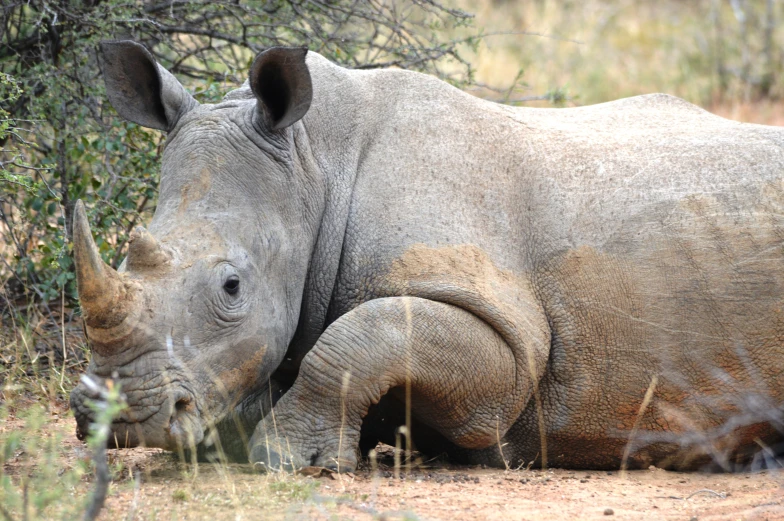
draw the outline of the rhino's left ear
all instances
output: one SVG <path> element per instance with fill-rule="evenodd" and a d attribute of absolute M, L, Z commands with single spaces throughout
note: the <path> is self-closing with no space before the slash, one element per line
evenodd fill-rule
<path fill-rule="evenodd" d="M 198 104 L 173 75 L 158 64 L 150 52 L 142 45 L 133 41 L 105 41 L 100 44 L 104 60 L 103 74 L 108 97 L 112 105 L 119 114 L 130 121 L 146 127 L 167 131 L 172 130 L 182 116 Z"/>
<path fill-rule="evenodd" d="M 249 81 L 251 88 L 257 99 L 259 113 L 264 119 L 267 126 L 273 130 L 277 130 L 290 126 L 306 114 L 312 102 L 312 82 L 305 60 L 308 50 L 304 48 L 275 47 L 264 51 L 257 56 L 251 67 Z"/>

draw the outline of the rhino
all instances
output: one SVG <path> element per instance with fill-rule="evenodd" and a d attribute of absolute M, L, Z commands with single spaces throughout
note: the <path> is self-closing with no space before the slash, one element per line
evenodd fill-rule
<path fill-rule="evenodd" d="M 210 450 L 269 469 L 317 466 L 350 472 L 375 444 L 403 439 L 426 455 L 445 455 L 456 463 L 510 466 L 523 464 L 600 469 L 647 467 L 696 468 L 712 461 L 727 467 L 754 457 L 755 449 L 775 447 L 781 437 L 784 369 L 784 129 L 725 120 L 673 96 L 654 94 L 577 108 L 518 108 L 478 99 L 432 76 L 404 70 L 348 70 L 305 48 L 269 48 L 255 58 L 246 83 L 216 104 L 201 104 L 141 45 L 129 40 L 102 43 L 107 94 L 117 113 L 132 122 L 168 133 L 161 163 L 159 201 L 149 228 L 132 231 L 126 260 L 117 271 L 103 262 L 95 246 L 82 202 L 75 207 L 73 239 L 79 297 L 92 353 L 87 377 L 94 382 L 112 378 L 124 390 L 128 406 L 112 425 L 112 447 L 146 446 L 208 454 Z M 82 381 L 70 395 L 80 438 L 89 431 L 94 389 Z"/>

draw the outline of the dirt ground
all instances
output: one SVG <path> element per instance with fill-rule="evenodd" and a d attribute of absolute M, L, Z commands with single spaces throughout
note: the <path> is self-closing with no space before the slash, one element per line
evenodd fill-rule
<path fill-rule="evenodd" d="M 378 470 L 365 469 L 349 476 L 326 474 L 318 478 L 303 476 L 266 476 L 254 474 L 248 466 L 199 465 L 198 477 L 185 473 L 169 456 L 156 451 L 135 450 L 115 456 L 129 459 L 130 468 L 151 467 L 141 474 L 141 484 L 136 490 L 130 483 L 118 484 L 108 502 L 104 519 L 114 519 L 135 510 L 142 520 L 151 516 L 169 519 L 258 519 L 260 514 L 273 519 L 424 519 L 449 521 L 482 519 L 497 520 L 628 519 L 697 520 L 784 520 L 784 475 L 767 472 L 752 474 L 692 474 L 669 472 L 656 468 L 631 472 L 624 478 L 617 472 L 593 472 L 560 470 L 504 470 L 457 467 L 442 464 L 421 466 L 395 479 L 391 460 L 380 464 Z"/>
<path fill-rule="evenodd" d="M 232 519 L 347 519 L 370 520 L 412 519 L 453 521 L 482 519 L 495 520 L 630 519 L 681 520 L 784 520 L 784 473 L 770 471 L 742 474 L 676 473 L 654 468 L 629 472 L 624 478 L 619 472 L 554 470 L 504 470 L 454 466 L 436 462 L 422 463 L 396 477 L 391 448 L 385 448 L 375 469 L 368 467 L 346 476 L 323 472 L 319 477 L 286 474 L 266 475 L 254 473 L 249 465 L 182 464 L 171 454 L 154 449 L 109 450 L 109 461 L 117 473 L 100 519 L 195 519 L 215 520 Z M 64 467 L 88 456 L 84 445 L 75 438 L 73 420 L 67 413 L 52 417 L 46 428 L 63 436 Z M 11 476 L 24 474 L 24 454 L 6 461 L 3 471 Z M 86 479 L 77 494 L 88 494 L 92 484 Z M 20 428 L 12 418 L 0 430 Z"/>
<path fill-rule="evenodd" d="M 249 474 L 242 468 L 230 469 L 227 475 L 214 469 L 201 469 L 199 478 L 190 484 L 191 491 L 182 504 L 161 505 L 161 499 L 171 495 L 173 486 L 183 485 L 156 473 L 139 490 L 137 501 L 139 511 L 148 511 L 157 504 L 161 516 L 194 519 L 224 518 L 227 514 L 237 518 L 255 518 L 262 512 L 280 519 L 398 519 L 469 520 L 478 519 L 523 520 L 600 519 L 646 519 L 711 520 L 726 519 L 763 520 L 784 519 L 784 510 L 781 477 L 764 473 L 753 475 L 710 475 L 674 473 L 657 470 L 631 472 L 624 480 L 617 473 L 595 472 L 573 472 L 561 470 L 504 472 L 499 470 L 434 467 L 414 471 L 402 480 L 388 476 L 389 472 L 362 471 L 353 476 L 271 478 Z M 302 481 L 313 484 L 313 493 L 302 501 L 266 504 L 250 491 L 259 487 L 290 494 Z M 106 519 L 114 519 L 114 513 L 128 512 L 132 500 L 129 492 L 120 492 L 109 500 Z M 269 486 L 276 479 L 282 479 L 289 487 Z"/>

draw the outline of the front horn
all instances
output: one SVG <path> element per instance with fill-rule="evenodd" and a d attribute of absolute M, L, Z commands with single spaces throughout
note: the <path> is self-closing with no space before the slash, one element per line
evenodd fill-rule
<path fill-rule="evenodd" d="M 133 299 L 128 287 L 119 273 L 103 261 L 92 236 L 83 203 L 80 199 L 76 204 L 73 225 L 73 248 L 77 279 L 77 287 L 84 320 L 89 329 L 104 330 L 114 328 L 123 322 L 133 308 Z"/>

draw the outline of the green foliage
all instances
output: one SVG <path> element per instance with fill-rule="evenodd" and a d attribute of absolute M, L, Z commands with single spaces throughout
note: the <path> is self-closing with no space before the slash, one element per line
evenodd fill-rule
<path fill-rule="evenodd" d="M 0 73 L 0 104 L 0 132 L 0 139 L 5 139 L 13 130 L 15 123 L 10 114 L 3 105 L 7 106 L 17 101 L 21 95 L 22 91 L 17 80 L 14 77 L 4 73 Z"/>
<path fill-rule="evenodd" d="M 13 519 L 72 519 L 81 518 L 87 506 L 87 498 L 80 486 L 86 476 L 92 472 L 95 459 L 91 460 L 82 452 L 82 457 L 74 458 L 73 448 L 64 442 L 67 434 L 60 429 L 53 429 L 51 411 L 36 403 L 28 404 L 20 408 L 13 407 L 11 402 L 6 402 L 0 409 L 0 423 L 12 424 L 10 428 L 0 430 L 0 504 Z M 106 388 L 101 391 L 101 400 L 87 404 L 96 412 L 87 445 L 91 451 L 103 458 L 102 465 L 106 468 L 106 445 L 111 423 L 125 407 L 120 388 L 108 379 Z M 72 418 L 68 418 L 68 435 L 71 430 Z M 11 414 L 13 410 L 18 410 L 18 417 Z"/>
<path fill-rule="evenodd" d="M 288 479 L 284 476 L 281 480 L 270 482 L 268 486 L 270 492 L 287 500 L 304 501 L 312 497 L 319 485 L 318 481 L 307 481 Z"/>
<path fill-rule="evenodd" d="M 42 407 L 36 405 L 26 409 L 20 417 L 13 420 L 23 424 L 18 428 L 0 432 L 0 505 L 15 519 L 41 519 L 53 517 L 61 519 L 77 519 L 84 510 L 84 499 L 75 496 L 75 489 L 89 470 L 89 463 L 83 460 L 69 461 L 63 443 L 64 436 L 60 432 L 52 433 L 47 424 L 50 420 L 50 414 Z M 9 421 L 9 412 L 7 408 L 0 408 L 0 421 Z"/>
<path fill-rule="evenodd" d="M 94 422 L 90 428 L 90 434 L 88 438 L 88 445 L 92 450 L 97 450 L 106 446 L 109 435 L 111 431 L 110 427 L 112 422 L 127 406 L 124 399 L 119 385 L 115 384 L 113 380 L 109 379 L 106 382 L 106 388 L 101 390 L 101 399 L 88 401 L 87 405 L 94 412 Z M 83 378 L 89 378 L 88 375 Z"/>
<path fill-rule="evenodd" d="M 183 502 L 188 501 L 189 497 L 189 495 L 186 490 L 180 489 L 176 489 L 172 494 L 172 499 L 175 501 L 179 502 Z"/>
<path fill-rule="evenodd" d="M 557 107 L 561 107 L 565 106 L 566 102 L 570 99 L 568 87 L 565 86 L 561 87 L 555 87 L 551 89 L 545 94 L 545 98 L 553 105 Z"/>
<path fill-rule="evenodd" d="M 436 0 L 402 0 L 391 4 L 345 0 L 303 3 L 297 0 L 164 2 L 112 0 L 11 0 L 0 14 L 5 31 L 0 34 L 0 142 L 3 146 L 0 161 L 0 282 L 7 281 L 5 291 L 44 303 L 64 298 L 71 304 L 75 296 L 75 281 L 70 253 L 69 234 L 75 200 L 85 200 L 96 241 L 105 260 L 116 268 L 121 261 L 130 230 L 152 216 L 157 196 L 162 135 L 119 120 L 106 101 L 98 49 L 101 40 L 131 38 L 145 43 L 162 64 L 174 72 L 201 102 L 213 102 L 242 82 L 255 54 L 271 45 L 304 45 L 350 67 L 365 68 L 393 65 L 431 72 L 457 83 L 470 79 L 470 68 L 458 53 L 459 42 L 442 40 L 442 30 L 467 25 L 471 17 L 461 11 L 445 7 Z"/>

